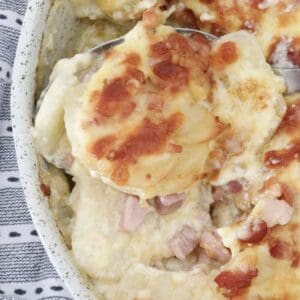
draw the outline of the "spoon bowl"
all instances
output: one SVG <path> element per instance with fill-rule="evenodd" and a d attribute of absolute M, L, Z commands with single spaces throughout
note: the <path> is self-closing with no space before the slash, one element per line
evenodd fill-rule
<path fill-rule="evenodd" d="M 286 85 L 286 94 L 294 93 L 300 91 L 300 68 L 294 67 L 296 68 L 292 68 L 280 67 L 271 65 L 274 72 L 284 78 Z M 89 52 L 100 54 L 105 51 L 111 48 L 120 44 L 124 41 L 124 36 L 118 38 L 104 42 L 89 50 Z M 195 29 L 185 28 L 181 28 L 175 27 L 176 31 L 181 34 L 186 35 L 190 34 L 195 33 L 199 34 L 203 36 L 209 41 L 217 41 L 218 37 L 210 33 L 203 31 Z"/>

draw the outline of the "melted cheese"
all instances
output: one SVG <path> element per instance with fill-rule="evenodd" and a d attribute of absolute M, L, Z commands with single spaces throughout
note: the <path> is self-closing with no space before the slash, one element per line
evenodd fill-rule
<path fill-rule="evenodd" d="M 159 26 L 154 36 L 140 24 L 127 35 L 123 44 L 115 48 L 96 74 L 92 77 L 82 98 L 77 101 L 70 97 L 65 107 L 65 121 L 68 137 L 71 142 L 73 155 L 81 160 L 94 175 L 124 192 L 136 194 L 145 199 L 158 195 L 164 195 L 183 191 L 200 179 L 208 152 L 208 141 L 218 133 L 219 125 L 212 114 L 204 105 L 203 101 L 209 96 L 209 79 L 202 70 L 201 61 L 199 66 L 194 67 L 184 66 L 184 62 L 174 63 L 163 61 L 154 62 L 161 58 L 151 58 L 150 51 L 150 43 L 155 44 L 164 41 L 173 34 L 175 39 L 186 40 L 178 35 L 169 27 Z M 199 81 L 204 84 L 199 87 Z"/>
<path fill-rule="evenodd" d="M 225 137 L 225 142 L 223 136 L 219 137 L 222 142 L 217 141 L 217 147 L 221 147 L 226 153 L 227 157 L 218 175 L 213 181 L 216 184 L 225 184 L 232 180 L 244 177 L 251 182 L 260 182 L 262 179 L 261 168 L 258 156 L 259 150 L 271 136 L 279 124 L 284 113 L 285 109 L 285 103 L 281 94 L 284 90 L 284 84 L 282 78 L 275 75 L 270 67 L 265 61 L 263 54 L 252 35 L 244 31 L 239 32 L 227 35 L 219 39 L 213 46 L 212 53 L 213 75 L 215 83 L 213 94 L 213 112 L 224 123 L 228 126 L 224 133 Z M 236 150 L 223 144 L 228 142 L 225 136 L 229 135 L 239 146 Z M 232 74 L 239 74 L 235 76 Z"/>
<path fill-rule="evenodd" d="M 89 176 L 88 172 L 76 161 L 72 168 L 72 173 L 76 178 L 76 186 L 74 192 L 78 198 L 73 197 L 71 204 L 75 213 L 74 223 L 72 235 L 72 251 L 75 259 L 81 271 L 92 277 L 99 291 L 105 294 L 111 300 L 118 299 L 128 292 L 126 299 L 133 299 L 140 296 L 144 299 L 164 300 L 167 295 L 172 295 L 172 299 L 197 299 L 200 291 L 208 284 L 211 288 L 205 288 L 204 294 L 218 297 L 215 291 L 213 281 L 208 279 L 215 273 L 211 273 L 203 282 L 204 274 L 200 265 L 196 265 L 193 271 L 174 272 L 159 270 L 153 266 L 164 259 L 173 256 L 169 246 L 169 242 L 173 235 L 185 225 L 191 226 L 200 233 L 207 224 L 201 215 L 209 210 L 209 206 L 212 200 L 204 189 L 198 186 L 190 190 L 182 207 L 168 216 L 161 216 L 153 211 L 148 214 L 136 232 L 132 233 L 121 232 L 120 227 L 122 209 L 125 195 Z"/>
<path fill-rule="evenodd" d="M 64 157 L 71 153 L 69 141 L 66 137 L 64 122 L 64 106 L 67 92 L 72 88 L 78 87 L 78 91 L 82 90 L 84 84 L 81 84 L 77 75 L 83 69 L 87 69 L 90 67 L 92 60 L 92 56 L 89 54 L 81 54 L 76 56 L 72 60 L 66 59 L 60 60 L 53 70 L 50 79 L 50 83 L 49 85 L 42 95 L 39 101 L 39 108 L 35 120 L 35 126 L 32 131 L 35 141 L 35 145 L 39 153 L 43 155 L 48 161 L 54 164 L 58 167 L 64 167 L 62 165 Z"/>

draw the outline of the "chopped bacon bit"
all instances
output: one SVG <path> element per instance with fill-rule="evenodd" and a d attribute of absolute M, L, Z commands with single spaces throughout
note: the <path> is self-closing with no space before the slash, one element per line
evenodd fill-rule
<path fill-rule="evenodd" d="M 291 219 L 294 210 L 293 209 L 286 201 L 280 200 L 279 200 L 274 197 L 272 200 L 272 198 L 261 200 L 259 200 L 257 205 L 259 208 L 256 214 L 259 218 L 266 222 L 268 227 L 269 228 L 273 227 L 277 225 L 284 225 L 288 223 Z"/>
<path fill-rule="evenodd" d="M 283 129 L 287 131 L 288 132 L 292 132 L 300 129 L 300 98 L 297 102 L 290 105 L 288 105 L 285 115 L 278 129 L 280 130 Z"/>
<path fill-rule="evenodd" d="M 170 152 L 175 153 L 182 153 L 183 147 L 183 146 L 175 144 L 171 144 L 173 143 L 169 144 L 169 146 L 168 146 L 170 150 Z"/>
<path fill-rule="evenodd" d="M 258 272 L 257 268 L 251 268 L 253 269 L 249 269 L 247 272 L 239 271 L 224 271 L 219 274 L 215 279 L 215 281 L 221 289 L 222 288 L 223 288 L 227 290 L 225 293 L 226 295 L 235 296 L 239 294 L 241 289 L 245 288 L 250 286 L 251 284 L 252 279 L 256 277 L 258 273 Z"/>
<path fill-rule="evenodd" d="M 243 190 L 243 186 L 239 181 L 235 180 L 231 181 L 227 184 L 228 189 L 227 187 L 227 189 L 229 192 L 235 194 L 235 193 L 239 193 Z"/>
<path fill-rule="evenodd" d="M 105 156 L 108 152 L 113 143 L 115 142 L 116 138 L 116 137 L 112 135 L 109 135 L 105 137 L 98 140 L 90 147 L 89 152 L 93 154 L 97 159 L 100 159 Z"/>
<path fill-rule="evenodd" d="M 187 225 L 185 225 L 180 231 L 175 234 L 170 242 L 170 248 L 171 250 L 178 259 L 183 260 L 197 247 L 199 240 L 198 234 L 197 234 L 196 230 L 191 227 Z"/>
<path fill-rule="evenodd" d="M 145 217 L 149 211 L 149 209 L 141 207 L 140 202 L 138 197 L 132 195 L 128 195 L 125 200 L 121 218 L 120 225 L 121 229 L 127 232 L 134 232 L 142 223 Z"/>
<path fill-rule="evenodd" d="M 124 61 L 124 63 L 135 66 L 136 67 L 138 67 L 140 65 L 141 61 L 141 57 L 137 53 L 133 52 L 131 53 L 129 53 Z"/>
<path fill-rule="evenodd" d="M 233 180 L 224 185 L 220 186 L 214 186 L 213 189 L 213 198 L 215 203 L 219 203 L 227 200 L 232 198 L 232 194 L 237 194 L 243 191 L 243 184 L 238 180 Z"/>
<path fill-rule="evenodd" d="M 206 255 L 212 259 L 216 260 L 222 263 L 226 263 L 227 262 L 231 259 L 231 255 L 230 250 L 225 247 L 222 242 L 221 238 L 216 231 L 206 231 L 204 232 L 203 232 L 200 238 L 200 242 L 199 243 L 200 247 L 204 249 Z"/>
<path fill-rule="evenodd" d="M 235 43 L 230 41 L 228 41 L 220 45 L 216 52 L 216 53 L 213 54 L 212 59 L 212 65 L 218 68 L 222 68 L 227 65 L 229 64 L 233 64 L 238 58 L 238 50 Z"/>
<path fill-rule="evenodd" d="M 294 160 L 299 160 L 300 148 L 300 140 L 296 140 L 293 142 L 284 149 L 279 150 L 275 150 L 269 151 L 265 153 L 265 164 L 267 168 L 272 169 L 276 169 L 286 167 Z"/>
<path fill-rule="evenodd" d="M 184 9 L 176 10 L 172 16 L 180 25 L 184 27 L 198 29 L 198 19 L 195 15 L 191 9 L 185 8 Z"/>
<path fill-rule="evenodd" d="M 49 197 L 51 194 L 51 190 L 49 186 L 43 183 L 41 185 L 40 183 L 40 188 L 44 196 Z"/>
<path fill-rule="evenodd" d="M 174 86 L 178 86 L 179 88 L 187 86 L 189 78 L 189 74 L 188 69 L 184 67 L 177 64 L 174 64 L 168 61 L 163 61 L 158 63 L 153 66 L 153 73 L 162 80 L 168 83 L 169 85 Z"/>
<path fill-rule="evenodd" d="M 158 213 L 162 215 L 166 215 L 174 211 L 180 207 L 181 207 L 183 203 L 186 198 L 186 194 L 184 193 L 180 193 L 182 194 L 173 194 L 165 196 L 155 197 L 154 201 L 154 205 Z"/>
<path fill-rule="evenodd" d="M 266 235 L 267 235 L 268 231 L 267 223 L 265 221 L 258 219 L 252 219 L 251 221 L 247 222 L 242 227 L 241 229 L 237 231 L 237 235 L 238 239 L 244 242 L 249 243 L 256 244 L 263 240 Z"/>
<path fill-rule="evenodd" d="M 154 74 L 161 79 L 158 83 L 162 88 L 170 87 L 172 92 L 176 92 L 181 88 L 187 85 L 190 77 L 201 81 L 204 76 L 207 81 L 209 76 L 206 72 L 208 68 L 209 62 L 210 44 L 200 34 L 193 34 L 189 37 L 185 37 L 177 33 L 171 33 L 166 40 L 155 43 L 151 47 L 151 51 L 153 70 Z"/>
<path fill-rule="evenodd" d="M 284 241 L 278 240 L 271 240 L 269 243 L 269 251 L 271 256 L 278 259 L 289 259 L 293 257 L 293 253 L 292 246 L 288 243 Z"/>

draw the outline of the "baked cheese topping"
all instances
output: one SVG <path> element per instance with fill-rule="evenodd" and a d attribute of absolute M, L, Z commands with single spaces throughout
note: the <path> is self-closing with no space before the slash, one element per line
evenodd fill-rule
<path fill-rule="evenodd" d="M 300 3 L 294 0 L 274 1 L 257 0 L 241 1 L 202 1 L 184 0 L 185 7 L 181 7 L 177 13 L 177 18 L 187 25 L 206 30 L 220 36 L 225 34 L 243 29 L 254 33 L 266 57 L 273 62 L 278 62 L 273 54 L 280 42 L 285 42 L 286 54 L 281 51 L 277 50 L 277 56 L 281 55 L 281 66 L 284 59 L 284 64 L 290 63 L 295 65 L 299 65 L 299 47 L 300 29 L 298 25 L 298 21 L 300 17 Z"/>
<path fill-rule="evenodd" d="M 72 146 L 73 155 L 81 160 L 93 174 L 124 192 L 136 194 L 145 199 L 158 195 L 166 195 L 184 191 L 203 176 L 204 166 L 208 153 L 208 142 L 220 132 L 221 125 L 206 106 L 210 90 L 210 76 L 208 68 L 209 45 L 201 36 L 184 37 L 176 33 L 171 27 L 159 26 L 154 34 L 140 22 L 125 38 L 124 42 L 106 54 L 102 66 L 90 80 L 79 105 L 71 99 L 66 106 L 65 117 L 67 133 Z"/>

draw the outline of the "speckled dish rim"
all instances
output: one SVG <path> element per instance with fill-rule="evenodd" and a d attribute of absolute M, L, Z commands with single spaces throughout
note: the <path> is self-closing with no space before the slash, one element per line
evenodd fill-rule
<path fill-rule="evenodd" d="M 53 265 L 75 299 L 86 300 L 95 300 L 97 299 L 93 292 L 87 286 L 84 279 L 74 265 L 71 257 L 60 235 L 52 215 L 49 210 L 48 199 L 41 193 L 40 186 L 37 163 L 37 157 L 34 148 L 31 134 L 32 116 L 34 110 L 35 76 L 38 60 L 39 50 L 48 13 L 52 2 L 48 0 L 29 0 L 17 49 L 12 79 L 11 100 L 11 116 L 16 153 L 22 185 L 29 210 L 44 247 Z"/>

